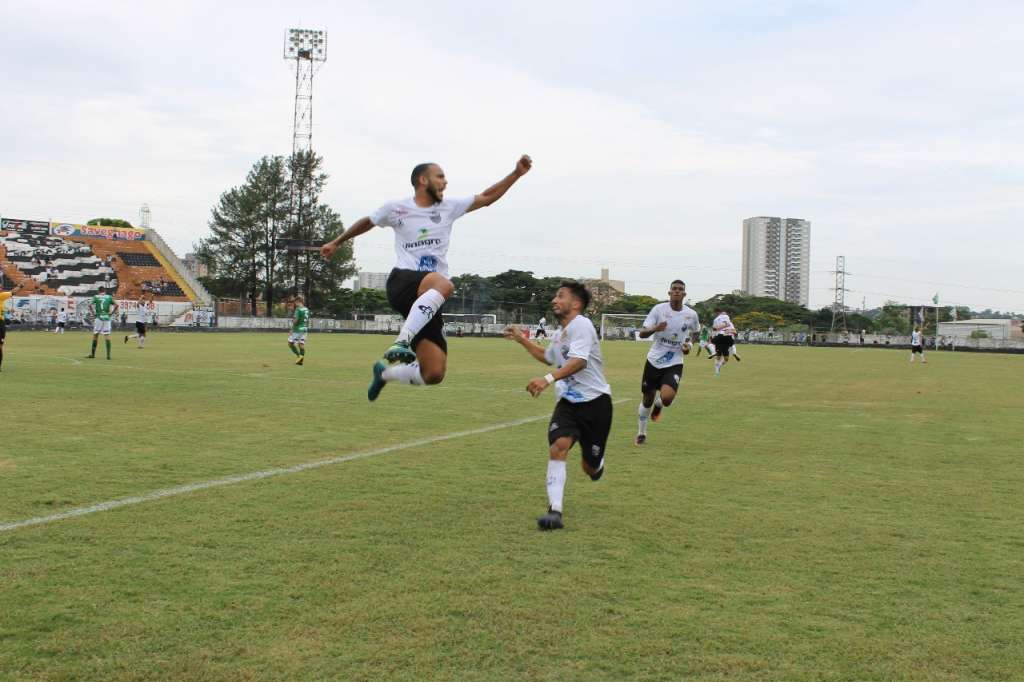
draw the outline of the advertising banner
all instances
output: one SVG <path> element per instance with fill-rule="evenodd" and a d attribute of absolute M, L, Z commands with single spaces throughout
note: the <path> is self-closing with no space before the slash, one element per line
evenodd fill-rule
<path fill-rule="evenodd" d="M 96 226 L 54 222 L 50 224 L 50 233 L 56 236 L 65 237 L 79 237 L 100 238 L 114 240 L 123 240 L 136 241 L 145 239 L 145 231 L 132 228 L 126 228 L 102 226 Z"/>
<path fill-rule="evenodd" d="M 7 231 L 15 231 L 21 233 L 28 233 L 40 235 L 46 235 L 50 234 L 50 223 L 47 221 L 37 221 L 8 218 L 2 218 L 0 221 L 0 230 Z"/>

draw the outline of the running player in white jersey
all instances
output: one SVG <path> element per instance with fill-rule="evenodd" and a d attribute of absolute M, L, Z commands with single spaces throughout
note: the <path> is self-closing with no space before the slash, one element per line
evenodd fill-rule
<path fill-rule="evenodd" d="M 68 319 L 68 314 L 65 308 L 61 308 L 57 315 L 57 324 L 54 333 L 64 335 Z"/>
<path fill-rule="evenodd" d="M 915 327 L 911 335 L 911 351 L 910 362 L 914 363 L 915 355 L 919 355 L 922 364 L 926 363 L 923 346 L 924 342 L 923 337 L 923 333 L 919 327 Z"/>
<path fill-rule="evenodd" d="M 728 361 L 736 334 L 736 330 L 728 314 L 721 308 L 715 308 L 716 316 L 712 324 L 712 342 L 715 348 L 715 376 L 720 375 L 721 367 Z"/>
<path fill-rule="evenodd" d="M 685 282 L 675 279 L 670 285 L 668 301 L 659 303 L 652 308 L 638 333 L 642 340 L 654 336 L 644 367 L 641 385 L 642 400 L 638 409 L 638 431 L 634 445 L 643 445 L 646 441 L 649 420 L 657 421 L 663 408 L 669 407 L 675 398 L 683 372 L 683 356 L 689 353 L 693 337 L 701 330 L 697 312 L 683 304 L 686 294 Z"/>
<path fill-rule="evenodd" d="M 546 318 L 542 316 L 539 320 L 537 327 L 535 331 L 535 339 L 539 339 L 542 335 L 547 340 L 546 325 Z"/>
<path fill-rule="evenodd" d="M 146 340 L 146 317 L 147 313 L 146 302 L 144 299 L 139 299 L 137 303 L 136 320 L 135 325 L 136 329 L 136 333 L 131 335 L 126 335 L 123 342 L 126 344 L 130 338 L 137 338 L 137 348 L 143 348 Z"/>
<path fill-rule="evenodd" d="M 605 449 L 612 422 L 611 390 L 603 374 L 603 362 L 597 333 L 591 321 L 582 315 L 590 300 L 590 294 L 580 282 L 563 281 L 551 304 L 559 325 L 546 348 L 530 341 L 515 326 L 505 329 L 505 337 L 522 345 L 532 357 L 548 365 L 556 364 L 557 370 L 530 381 L 525 389 L 535 398 L 554 382 L 558 399 L 548 427 L 549 455 L 547 478 L 548 512 L 537 519 L 539 530 L 563 529 L 562 519 L 567 457 L 575 442 L 580 442 L 583 471 L 595 482 L 604 474 Z"/>
<path fill-rule="evenodd" d="M 386 382 L 393 381 L 411 385 L 439 384 L 446 374 L 447 345 L 443 334 L 441 308 L 453 292 L 446 259 L 453 222 L 465 214 L 490 205 L 499 200 L 516 181 L 530 170 L 533 161 L 524 154 L 517 162 L 513 171 L 480 194 L 456 199 L 444 199 L 447 180 L 441 167 L 433 163 L 419 164 L 413 170 L 410 178 L 415 190 L 414 197 L 387 203 L 370 216 L 359 219 L 340 235 L 321 247 L 321 256 L 328 260 L 342 243 L 367 232 L 375 226 L 393 227 L 397 262 L 388 279 L 386 286 L 389 304 L 406 318 L 396 342 L 384 353 L 384 360 L 401 363 L 390 367 L 378 360 L 373 366 L 373 379 L 368 389 L 368 400 L 375 401 Z"/>

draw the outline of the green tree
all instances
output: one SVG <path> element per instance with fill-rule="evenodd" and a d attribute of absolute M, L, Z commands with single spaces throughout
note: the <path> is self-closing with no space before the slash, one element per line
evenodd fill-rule
<path fill-rule="evenodd" d="M 124 228 L 132 228 L 133 226 L 129 221 L 117 218 L 107 218 L 95 218 L 90 220 L 85 224 L 93 226 L 119 227 Z"/>
<path fill-rule="evenodd" d="M 732 317 L 732 321 L 738 329 L 744 329 L 767 330 L 769 327 L 774 328 L 780 328 L 785 325 L 785 320 L 781 315 L 766 313 L 759 311 L 751 311 Z"/>

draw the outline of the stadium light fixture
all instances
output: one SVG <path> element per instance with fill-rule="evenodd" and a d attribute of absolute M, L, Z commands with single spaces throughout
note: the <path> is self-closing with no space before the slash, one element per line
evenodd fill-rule
<path fill-rule="evenodd" d="M 326 62 L 327 38 L 326 31 L 319 30 L 292 28 L 287 30 L 283 55 L 284 59 L 292 59 Z"/>

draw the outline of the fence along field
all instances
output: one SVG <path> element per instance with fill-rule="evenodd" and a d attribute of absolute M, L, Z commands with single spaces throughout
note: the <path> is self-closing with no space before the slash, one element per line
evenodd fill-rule
<path fill-rule="evenodd" d="M 389 386 L 375 405 L 364 400 L 369 363 L 380 350 L 379 335 L 317 334 L 310 338 L 307 367 L 293 367 L 283 339 L 273 334 L 156 334 L 144 350 L 119 345 L 111 362 L 82 360 L 84 335 L 10 334 L 2 379 L 7 404 L 1 474 L 0 523 L 187 484 L 309 462 L 536 417 L 535 421 L 364 458 L 0 533 L 0 672 L 12 679 L 239 678 L 450 679 L 1014 679 L 1019 673 L 1024 512 L 1019 503 L 1022 357 L 990 354 L 932 354 L 926 366 L 908 364 L 905 351 L 745 346 L 742 365 L 729 364 L 716 381 L 707 361 L 689 358 L 680 398 L 651 429 L 644 450 L 631 446 L 645 344 L 610 342 L 603 346 L 617 405 L 606 476 L 595 485 L 570 468 L 565 533 L 547 536 L 536 531 L 532 520 L 544 505 L 545 426 L 551 398 L 530 399 L 522 387 L 543 368 L 502 339 L 450 338 L 450 374 L 443 386 L 420 390 Z"/>

